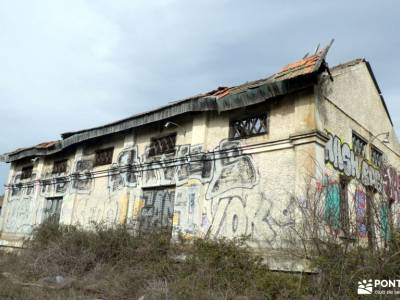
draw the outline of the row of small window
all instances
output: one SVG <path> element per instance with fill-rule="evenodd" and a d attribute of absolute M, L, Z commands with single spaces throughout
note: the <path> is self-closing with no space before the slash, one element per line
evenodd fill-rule
<path fill-rule="evenodd" d="M 230 123 L 230 130 L 229 137 L 232 139 L 237 139 L 251 137 L 268 133 L 269 122 L 267 113 L 261 114 L 239 119 L 232 120 Z M 148 155 L 151 157 L 164 154 L 172 153 L 175 151 L 176 143 L 176 133 L 151 139 L 149 151 Z M 111 164 L 112 162 L 114 148 L 107 148 L 96 151 L 94 166 L 99 166 Z M 54 162 L 52 173 L 57 174 L 65 173 L 67 170 L 67 159 L 59 160 Z M 33 166 L 27 166 L 22 169 L 21 179 L 26 179 L 31 178 L 33 170 Z"/>
<path fill-rule="evenodd" d="M 356 155 L 360 156 L 365 157 L 366 153 L 367 144 L 366 140 L 361 137 L 355 133 L 353 132 L 352 136 L 352 140 L 353 150 L 354 151 Z M 374 165 L 380 167 L 382 167 L 383 161 L 383 153 L 379 150 L 376 147 L 372 146 L 371 151 L 371 160 Z"/>
<path fill-rule="evenodd" d="M 264 114 L 254 115 L 250 117 L 232 120 L 230 123 L 230 129 L 229 138 L 234 139 L 245 138 L 268 133 L 268 116 L 265 112 Z M 175 151 L 177 133 L 173 133 L 162 137 L 152 138 L 150 142 L 149 153 L 148 152 L 149 157 L 172 153 Z M 113 148 L 96 151 L 95 166 L 111 164 L 113 153 Z"/>

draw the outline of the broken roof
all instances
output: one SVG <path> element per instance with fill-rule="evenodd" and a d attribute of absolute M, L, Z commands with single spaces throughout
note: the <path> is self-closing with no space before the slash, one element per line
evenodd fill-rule
<path fill-rule="evenodd" d="M 226 111 L 259 103 L 271 98 L 297 91 L 311 86 L 315 83 L 316 75 L 326 69 L 325 57 L 333 41 L 329 45 L 313 55 L 304 58 L 294 63 L 287 65 L 274 75 L 266 78 L 231 87 L 219 87 L 214 90 L 178 101 L 172 102 L 165 106 L 104 125 L 88 129 L 73 132 L 69 132 L 61 134 L 62 140 L 44 143 L 28 148 L 21 148 L 9 153 L 0 156 L 0 160 L 9 162 L 21 159 L 27 157 L 49 155 L 60 151 L 75 144 L 91 139 L 123 131 L 191 112 L 212 111 Z"/>

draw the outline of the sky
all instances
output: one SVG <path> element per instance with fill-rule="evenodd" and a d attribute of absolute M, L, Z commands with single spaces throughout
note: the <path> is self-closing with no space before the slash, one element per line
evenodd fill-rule
<path fill-rule="evenodd" d="M 158 0 L 146 1 L 124 0 L 103 1 L 53 0 L 46 1 L 36 0 L 0 0 L 0 153 L 60 138 L 61 133 L 104 124 L 221 86 L 231 86 L 271 75 L 287 64 L 302 58 L 308 52 L 313 53 L 319 43 L 323 46 L 336 39 L 326 59 L 331 66 L 361 57 L 370 61 L 392 117 L 396 130 L 400 134 L 400 88 L 398 71 L 400 67 L 399 0 L 327 1 L 207 0 L 199 1 L 177 0 Z M 9 165 L 0 163 L 0 195 L 6 181 Z"/>

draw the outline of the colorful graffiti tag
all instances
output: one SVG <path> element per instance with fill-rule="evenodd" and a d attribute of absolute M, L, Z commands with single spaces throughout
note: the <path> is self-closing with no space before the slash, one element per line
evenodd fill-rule
<path fill-rule="evenodd" d="M 366 209 L 367 201 L 365 192 L 361 189 L 357 189 L 355 193 L 355 198 L 356 218 L 357 232 L 360 237 L 366 237 L 367 235 L 367 228 L 366 213 Z"/>
<path fill-rule="evenodd" d="M 338 136 L 328 133 L 329 139 L 325 146 L 325 161 L 332 164 L 335 169 L 343 172 L 346 176 L 355 178 L 363 183 L 363 185 L 375 188 L 379 192 L 383 192 L 383 179 L 380 170 L 367 162 L 363 157 L 357 156 L 347 143 L 343 143 Z"/>
<path fill-rule="evenodd" d="M 391 201 L 396 201 L 394 202 L 400 201 L 400 173 L 396 172 L 398 171 L 392 167 L 385 167 L 383 170 L 383 175 L 384 189 L 387 196 Z"/>

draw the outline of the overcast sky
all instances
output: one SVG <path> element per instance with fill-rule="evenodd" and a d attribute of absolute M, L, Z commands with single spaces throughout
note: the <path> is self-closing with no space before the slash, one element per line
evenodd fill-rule
<path fill-rule="evenodd" d="M 117 0 L 69 1 L 0 0 L 0 153 L 50 140 L 59 139 L 62 132 L 81 129 L 103 124 L 182 98 L 210 90 L 218 86 L 228 86 L 267 76 L 277 71 L 284 65 L 303 57 L 305 53 L 314 51 L 319 43 L 326 45 L 332 37 L 336 40 L 327 58 L 330 66 L 359 57 L 365 57 L 370 61 L 387 103 L 396 128 L 400 133 L 400 93 L 399 74 L 400 66 L 399 1 L 268 1 L 210 0 L 196 1 L 180 0 L 149 1 Z M 5 184 L 8 165 L 0 164 L 0 182 Z"/>

